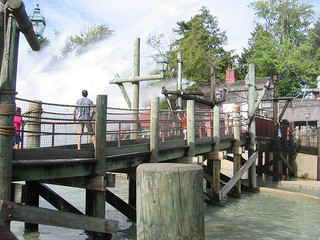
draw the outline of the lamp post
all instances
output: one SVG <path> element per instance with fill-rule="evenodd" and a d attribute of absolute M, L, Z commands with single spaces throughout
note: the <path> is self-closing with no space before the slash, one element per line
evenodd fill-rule
<path fill-rule="evenodd" d="M 158 69 L 162 75 L 164 72 L 164 70 L 165 72 L 169 63 L 168 60 L 164 54 L 161 54 L 156 61 Z"/>
<path fill-rule="evenodd" d="M 309 141 L 308 126 L 308 119 L 310 115 L 310 113 L 308 109 L 307 109 L 305 113 L 303 114 L 305 114 L 306 122 L 306 146 L 309 146 Z"/>
<path fill-rule="evenodd" d="M 40 12 L 39 4 L 38 3 L 33 11 L 33 15 L 29 17 L 30 21 L 32 22 L 33 28 L 35 33 L 38 38 L 43 36 L 44 28 L 45 30 L 46 23 L 45 19 Z"/>

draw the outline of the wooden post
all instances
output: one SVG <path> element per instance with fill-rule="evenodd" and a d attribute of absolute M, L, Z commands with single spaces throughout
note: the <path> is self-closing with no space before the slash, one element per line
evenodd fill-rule
<path fill-rule="evenodd" d="M 255 65 L 253 64 L 249 64 L 249 87 L 248 106 L 248 110 L 250 114 L 254 111 L 255 103 Z M 249 152 L 249 158 L 251 158 L 255 152 L 256 150 L 256 142 L 255 138 L 256 136 L 255 125 L 255 121 L 254 114 L 250 125 L 249 126 L 250 147 Z M 254 162 L 249 169 L 249 187 L 255 189 L 257 188 L 256 175 L 256 163 Z"/>
<path fill-rule="evenodd" d="M 95 133 L 96 143 L 95 154 L 95 158 L 98 162 L 95 168 L 95 177 L 97 178 L 101 177 L 106 178 L 106 125 L 107 103 L 107 95 L 98 95 L 96 101 L 96 116 Z M 103 191 L 99 191 L 95 190 L 87 189 L 86 194 L 86 208 L 87 206 L 86 212 L 88 215 L 100 218 L 105 218 L 105 210 L 106 180 L 103 181 L 104 186 L 102 187 Z M 93 239 L 101 239 L 101 234 L 95 233 L 93 235 Z"/>
<path fill-rule="evenodd" d="M 138 113 L 139 105 L 139 82 L 137 81 L 132 83 L 133 94 L 132 99 L 132 120 L 139 120 L 139 111 Z M 136 38 L 134 42 L 134 53 L 133 66 L 134 64 L 133 71 L 133 77 L 139 76 L 140 74 L 140 38 Z M 129 204 L 134 207 L 135 207 L 136 199 L 136 184 L 135 179 L 129 176 Z M 131 130 L 130 139 L 137 139 L 138 137 L 138 128 L 139 124 L 137 123 L 132 123 L 131 126 Z"/>
<path fill-rule="evenodd" d="M 178 51 L 177 55 L 178 71 L 178 76 L 177 81 L 178 79 L 177 86 L 177 90 L 181 91 L 179 92 L 181 93 L 182 89 L 182 72 L 183 64 L 182 55 L 181 51 Z M 177 94 L 177 107 L 180 109 L 182 109 L 182 98 L 181 94 Z"/>
<path fill-rule="evenodd" d="M 215 193 L 218 193 L 220 190 L 220 180 L 221 162 L 222 158 L 220 155 L 220 108 L 217 106 L 215 106 L 214 109 L 214 126 L 213 133 L 214 151 L 215 157 L 213 160 L 213 173 L 214 189 Z"/>
<path fill-rule="evenodd" d="M 203 171 L 201 166 L 190 164 L 164 163 L 158 163 L 154 164 L 151 163 L 147 164 L 141 164 L 137 169 L 137 240 L 164 239 L 204 239 L 204 218 L 203 195 Z"/>
<path fill-rule="evenodd" d="M 192 158 L 195 157 L 195 101 L 193 100 L 188 100 L 187 103 L 187 143 L 189 147 L 188 154 L 188 163 L 192 163 Z"/>
<path fill-rule="evenodd" d="M 318 150 L 317 163 L 317 181 L 320 181 L 320 121 L 317 121 L 317 146 Z"/>
<path fill-rule="evenodd" d="M 26 144 L 27 148 L 39 148 L 40 146 L 40 140 L 41 124 L 39 123 L 41 120 L 42 109 L 42 105 L 41 101 L 35 101 L 29 103 L 29 108 L 27 112 L 29 116 L 29 121 L 33 121 L 27 125 L 29 133 L 27 135 L 27 140 Z"/>
<path fill-rule="evenodd" d="M 13 126 L 13 117 L 15 113 L 15 99 L 16 83 L 17 63 L 19 36 L 19 32 L 17 29 L 15 19 L 10 15 L 8 19 L 8 23 L 6 27 L 7 32 L 2 32 L 2 36 L 5 35 L 5 44 L 0 47 L 5 47 L 2 50 L 4 54 L 0 56 L 1 59 L 2 57 L 0 83 L 0 96 L 1 94 L 0 103 L 0 153 L 0 199 L 5 200 L 11 200 L 12 165 L 13 153 L 13 137 L 15 133 L 15 130 Z M 9 227 L 9 221 L 4 220 L 0 220 L 0 224 Z M 3 24 L 2 26 L 1 25 L 3 31 Z M 3 13 L 1 13 L 2 17 Z"/>
<path fill-rule="evenodd" d="M 216 74 L 215 67 L 212 63 L 210 70 L 210 80 L 211 88 L 210 99 L 214 104 L 215 106 L 216 102 Z"/>
<path fill-rule="evenodd" d="M 278 95 L 278 80 L 277 75 L 274 75 L 273 77 L 274 91 L 273 110 L 274 133 L 274 137 L 273 156 L 273 182 L 278 182 L 279 180 L 279 173 L 278 175 L 279 167 L 279 130 L 278 111 L 278 99 L 277 101 Z"/>
<path fill-rule="evenodd" d="M 150 149 L 151 153 L 150 160 L 151 163 L 155 163 L 158 162 L 158 152 L 159 132 L 159 97 L 152 97 L 151 106 L 151 113 L 150 132 Z M 165 134 L 164 132 L 161 134 Z"/>
<path fill-rule="evenodd" d="M 25 204 L 28 205 L 32 206 L 39 207 L 39 192 L 37 188 L 37 184 L 34 183 L 36 182 L 28 181 L 26 183 L 27 195 Z M 29 231 L 36 232 L 38 231 L 40 225 L 32 223 L 27 223 L 26 221 L 25 225 L 25 229 Z"/>
<path fill-rule="evenodd" d="M 132 120 L 139 120 L 139 111 L 138 113 L 139 105 L 139 83 L 138 81 L 132 83 L 133 94 L 132 107 Z M 140 38 L 136 38 L 134 42 L 134 57 L 133 62 L 134 66 L 133 71 L 133 77 L 139 76 L 140 74 Z M 130 135 L 130 139 L 137 139 L 138 137 L 138 132 L 137 134 L 138 128 L 139 123 L 132 123 L 131 125 L 131 129 L 132 133 Z"/>
<path fill-rule="evenodd" d="M 265 165 L 269 165 L 270 159 L 270 154 L 271 154 L 269 150 L 264 153 Z M 270 170 L 270 167 L 268 167 L 267 170 Z"/>
<path fill-rule="evenodd" d="M 262 151 L 258 151 L 258 169 L 260 169 L 259 173 L 256 174 L 261 177 L 262 177 L 262 173 L 261 169 L 262 171 L 263 161 L 263 153 Z"/>
<path fill-rule="evenodd" d="M 240 126 L 241 122 L 240 121 L 240 106 L 235 106 L 234 109 L 233 119 L 234 131 L 234 145 L 233 149 L 234 159 L 234 165 L 233 163 L 234 171 L 233 169 L 234 175 L 240 170 L 241 166 L 241 160 L 242 150 L 240 140 L 241 127 Z M 239 180 L 235 185 L 237 188 L 237 194 L 241 195 L 241 180 Z"/>

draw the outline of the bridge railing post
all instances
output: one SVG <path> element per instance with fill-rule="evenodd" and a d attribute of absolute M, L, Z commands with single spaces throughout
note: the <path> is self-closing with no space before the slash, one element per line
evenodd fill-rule
<path fill-rule="evenodd" d="M 234 109 L 233 119 L 234 131 L 234 140 L 233 155 L 234 153 L 233 173 L 235 174 L 240 170 L 241 166 L 241 160 L 242 150 L 240 140 L 240 132 L 241 134 L 240 125 L 240 106 L 235 106 Z M 237 194 L 241 195 L 241 178 L 236 184 L 235 186 L 237 186 Z"/>
<path fill-rule="evenodd" d="M 155 163 L 158 162 L 158 153 L 159 133 L 159 97 L 152 97 L 151 106 L 151 110 L 150 129 L 150 149 L 151 153 L 150 160 L 151 163 Z M 165 134 L 163 130 L 161 134 Z"/>
<path fill-rule="evenodd" d="M 96 217 L 105 219 L 106 184 L 106 126 L 107 104 L 107 95 L 98 95 L 96 101 L 96 114 L 95 135 L 96 143 L 94 155 L 97 162 L 95 169 L 95 175 L 96 177 L 92 179 L 93 183 L 97 180 L 103 178 L 102 185 L 103 183 L 102 191 L 87 189 L 86 192 L 86 214 Z M 101 239 L 101 234 L 94 234 L 93 239 Z"/>
<path fill-rule="evenodd" d="M 189 147 L 188 156 L 188 163 L 192 163 L 192 158 L 195 157 L 195 101 L 193 100 L 188 100 L 187 103 L 187 143 Z"/>
<path fill-rule="evenodd" d="M 248 105 L 248 109 L 249 113 L 253 112 L 255 107 L 255 65 L 250 63 L 249 68 L 249 88 Z M 255 118 L 253 117 L 251 122 L 249 126 L 250 147 L 249 148 L 249 159 L 252 157 L 256 150 L 256 139 L 255 141 L 256 136 L 255 123 Z M 256 189 L 257 188 L 256 175 L 256 163 L 254 162 L 249 169 L 249 184 L 250 188 Z"/>
<path fill-rule="evenodd" d="M 36 148 L 40 147 L 40 141 L 41 137 L 40 135 L 41 129 L 41 125 L 40 120 L 41 122 L 42 109 L 42 105 L 41 101 L 34 101 L 29 103 L 29 108 L 27 112 L 25 113 L 28 115 L 28 119 L 30 120 L 29 124 L 27 126 L 27 130 L 31 132 L 27 134 L 26 143 L 27 148 Z M 51 144 L 54 145 L 54 143 Z"/>

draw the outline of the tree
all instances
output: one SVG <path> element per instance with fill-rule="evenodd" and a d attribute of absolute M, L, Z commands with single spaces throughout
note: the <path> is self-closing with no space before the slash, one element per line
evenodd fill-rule
<path fill-rule="evenodd" d="M 158 35 L 149 35 L 146 44 L 150 47 L 148 48 L 150 55 L 151 58 L 155 63 L 161 55 L 165 55 L 168 59 L 168 51 L 170 50 L 176 36 L 162 33 Z M 169 64 L 168 67 L 168 71 L 165 72 L 165 75 L 169 75 L 170 78 L 174 78 L 174 74 L 172 70 L 173 66 Z"/>
<path fill-rule="evenodd" d="M 68 39 L 62 51 L 63 56 L 67 56 L 69 54 L 74 51 L 76 51 L 76 54 L 80 54 L 84 52 L 89 47 L 98 42 L 108 38 L 109 37 L 113 35 L 114 31 L 109 29 L 109 27 L 105 25 L 101 25 L 93 27 L 89 27 L 81 32 L 80 35 L 72 36 Z"/>
<path fill-rule="evenodd" d="M 38 40 L 40 44 L 40 49 L 42 49 L 49 45 L 50 44 L 50 40 L 48 38 L 40 36 Z"/>
<path fill-rule="evenodd" d="M 183 73 L 186 78 L 197 83 L 208 83 L 210 80 L 210 69 L 214 66 L 218 79 L 224 79 L 226 67 L 231 67 L 234 63 L 234 57 L 232 56 L 232 52 L 225 51 L 222 46 L 226 44 L 227 38 L 225 32 L 220 30 L 216 17 L 212 16 L 206 7 L 202 7 L 199 14 L 197 14 L 188 21 L 181 21 L 177 22 L 178 28 L 173 30 L 180 38 L 174 41 L 171 47 L 167 54 L 169 59 L 170 65 L 175 65 L 176 61 L 177 51 L 181 51 L 183 58 Z"/>
<path fill-rule="evenodd" d="M 256 15 L 261 22 L 263 27 L 265 31 L 272 33 L 275 38 L 281 43 L 286 39 L 292 42 L 296 47 L 304 41 L 310 25 L 311 25 L 314 13 L 312 9 L 314 5 L 307 4 L 299 0 L 258 0 L 251 3 L 251 7 L 256 11 Z"/>
<path fill-rule="evenodd" d="M 263 77 L 275 74 L 279 75 L 279 92 L 281 96 L 296 94 L 300 91 L 302 85 L 313 85 L 315 72 L 319 71 L 319 68 L 314 61 L 314 56 L 312 53 L 312 44 L 310 40 L 310 30 L 314 13 L 311 5 L 306 4 L 299 0 L 261 0 L 255 1 L 250 5 L 256 12 L 257 19 L 256 23 L 256 27 L 249 42 L 249 48 L 245 53 L 247 54 L 241 59 L 255 64 L 257 69 L 256 71 L 257 75 Z"/>

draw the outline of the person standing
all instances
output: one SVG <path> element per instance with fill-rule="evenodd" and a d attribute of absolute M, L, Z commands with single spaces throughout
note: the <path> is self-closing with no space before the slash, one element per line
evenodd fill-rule
<path fill-rule="evenodd" d="M 21 126 L 25 125 L 24 124 L 24 121 L 22 121 L 21 113 L 21 109 L 20 107 L 16 107 L 15 112 L 14 121 L 14 125 L 16 132 L 14 136 L 14 145 L 16 149 L 19 149 L 19 144 L 21 141 L 21 137 L 20 132 Z"/>
<path fill-rule="evenodd" d="M 183 130 L 184 138 L 186 141 L 187 137 L 187 116 L 185 112 L 184 115 L 184 116 L 182 120 L 183 122 Z"/>
<path fill-rule="evenodd" d="M 88 98 L 87 99 L 88 94 L 88 90 L 83 90 L 82 93 L 82 98 L 78 99 L 76 103 L 77 106 L 74 109 L 73 116 L 74 120 L 82 121 L 88 123 L 81 123 L 77 124 L 77 130 L 76 130 L 79 134 L 77 138 L 77 147 L 79 151 L 81 148 L 81 140 L 82 134 L 84 131 L 84 127 L 86 127 L 88 133 L 92 135 L 92 141 L 95 148 L 95 138 L 94 131 L 92 125 L 90 121 L 92 118 L 94 114 L 94 110 L 92 106 L 93 106 L 93 102 Z"/>

